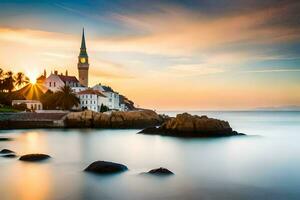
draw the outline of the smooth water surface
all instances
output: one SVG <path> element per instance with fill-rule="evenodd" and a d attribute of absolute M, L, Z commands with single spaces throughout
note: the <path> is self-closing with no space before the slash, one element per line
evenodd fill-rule
<path fill-rule="evenodd" d="M 15 158 L 0 158 L 0 199 L 36 200 L 71 199 L 126 199 L 130 200 L 139 199 L 278 199 L 300 199 L 300 112 L 190 112 L 194 114 L 205 114 L 212 117 L 228 120 L 234 129 L 249 136 L 203 139 L 187 139 L 135 134 L 140 130 L 97 130 L 93 129 L 55 130 L 12 130 L 0 132 L 0 137 L 13 137 L 14 141 L 0 141 L 0 149 L 7 148 L 15 151 L 20 155 L 30 153 L 45 153 L 53 156 L 50 160 L 40 163 L 26 163 L 19 161 Z M 118 162 L 127 165 L 130 170 L 121 174 L 110 176 L 101 176 L 83 172 L 83 169 L 95 160 L 104 160 Z M 166 167 L 176 174 L 168 177 L 157 177 L 140 175 L 140 173 L 158 167 Z M 169 112 L 168 115 L 175 115 L 175 112 Z"/>

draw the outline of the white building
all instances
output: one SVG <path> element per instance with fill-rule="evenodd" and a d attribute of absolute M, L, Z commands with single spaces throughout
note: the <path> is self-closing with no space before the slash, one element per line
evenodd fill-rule
<path fill-rule="evenodd" d="M 94 86 L 93 89 L 101 92 L 108 98 L 108 102 L 107 107 L 108 105 L 109 109 L 116 110 L 120 110 L 120 104 L 119 93 L 118 93 L 114 91 L 110 87 L 99 84 L 98 84 Z"/>
<path fill-rule="evenodd" d="M 75 76 L 68 76 L 67 71 L 65 75 L 61 74 L 59 75 L 57 71 L 55 71 L 53 75 L 53 72 L 50 76 L 45 79 L 44 84 L 47 88 L 53 92 L 55 92 L 59 90 L 62 87 L 66 85 L 70 86 L 72 88 L 77 87 L 81 87 L 81 86 L 78 80 Z"/>
<path fill-rule="evenodd" d="M 88 89 L 88 87 L 83 86 L 79 86 L 77 87 L 73 87 L 71 88 L 74 93 L 79 93 L 80 92 Z"/>
<path fill-rule="evenodd" d="M 108 98 L 101 92 L 96 90 L 90 89 L 86 89 L 88 90 L 84 90 L 77 93 L 78 98 L 79 96 L 80 101 L 80 105 L 82 109 L 87 108 L 85 109 L 91 110 L 96 112 L 100 112 L 101 107 L 102 103 L 103 105 L 107 105 L 108 103 Z"/>
<path fill-rule="evenodd" d="M 42 103 L 40 101 L 36 100 L 13 100 L 12 102 L 12 106 L 24 104 L 26 104 L 27 108 L 27 109 L 34 110 L 42 110 L 43 108 Z"/>

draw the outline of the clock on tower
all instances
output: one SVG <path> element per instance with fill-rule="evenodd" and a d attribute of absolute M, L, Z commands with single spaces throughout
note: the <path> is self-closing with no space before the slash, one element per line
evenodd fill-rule
<path fill-rule="evenodd" d="M 78 57 L 78 67 L 79 81 L 81 85 L 88 87 L 88 72 L 89 68 L 88 57 L 88 53 L 87 55 L 85 40 L 84 29 L 83 29 L 81 45 L 80 49 L 80 53 Z"/>
<path fill-rule="evenodd" d="M 86 58 L 82 57 L 81 59 L 80 57 L 80 63 L 84 64 L 86 62 Z"/>

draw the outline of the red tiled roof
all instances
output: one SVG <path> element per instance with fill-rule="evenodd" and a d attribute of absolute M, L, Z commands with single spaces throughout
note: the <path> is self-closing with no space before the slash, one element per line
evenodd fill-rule
<path fill-rule="evenodd" d="M 104 94 L 97 90 L 90 89 L 86 89 L 88 90 L 81 91 L 76 94 L 80 94 L 78 95 L 86 94 L 94 94 L 104 97 L 106 97 Z"/>
<path fill-rule="evenodd" d="M 74 82 L 78 83 L 79 82 L 77 78 L 74 76 L 68 76 L 62 75 L 58 75 L 58 76 L 64 83 L 69 82 Z"/>

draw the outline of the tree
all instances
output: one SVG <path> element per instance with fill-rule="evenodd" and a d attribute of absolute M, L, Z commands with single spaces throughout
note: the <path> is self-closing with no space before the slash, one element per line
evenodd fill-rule
<path fill-rule="evenodd" d="M 2 68 L 0 68 L 0 91 L 2 92 L 4 89 L 4 72 Z"/>
<path fill-rule="evenodd" d="M 80 102 L 80 100 L 72 90 L 70 87 L 71 86 L 64 85 L 66 86 L 61 87 L 60 90 L 55 93 L 57 106 L 65 110 L 69 110 L 74 106 L 78 106 Z"/>
<path fill-rule="evenodd" d="M 109 111 L 109 108 L 105 105 L 101 104 L 100 111 L 100 112 L 104 112 Z"/>
<path fill-rule="evenodd" d="M 26 77 L 24 73 L 20 72 L 19 72 L 15 75 L 14 80 L 15 78 L 15 86 L 20 87 L 24 85 L 27 85 L 29 82 L 29 78 L 27 76 Z"/>
<path fill-rule="evenodd" d="M 0 68 L 0 79 L 2 79 L 4 74 L 4 72 L 2 68 Z"/>
<path fill-rule="evenodd" d="M 41 95 L 40 100 L 43 105 L 43 109 L 48 110 L 52 110 L 56 109 L 57 104 L 56 103 L 56 95 L 50 90 L 47 91 L 47 92 Z"/>
<path fill-rule="evenodd" d="M 5 73 L 5 76 L 3 84 L 5 86 L 3 86 L 5 90 L 7 90 L 10 94 L 11 92 L 14 88 L 14 84 L 15 80 L 13 74 L 13 72 L 9 71 Z"/>

